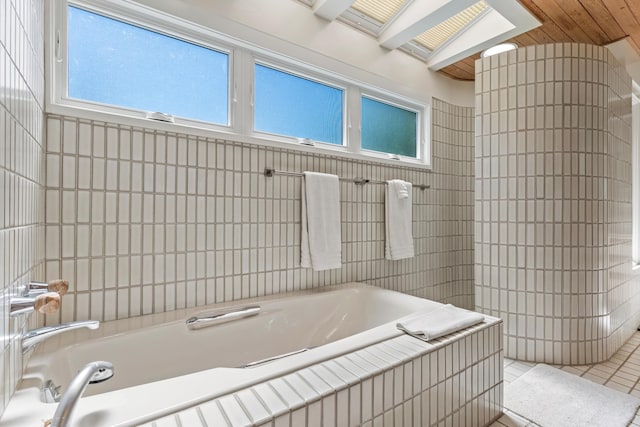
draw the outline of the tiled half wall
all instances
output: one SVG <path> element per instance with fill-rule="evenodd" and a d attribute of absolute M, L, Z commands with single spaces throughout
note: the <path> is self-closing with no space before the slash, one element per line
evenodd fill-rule
<path fill-rule="evenodd" d="M 485 323 L 428 343 L 404 335 L 242 390 L 147 423 L 143 427 L 216 426 L 230 426 L 238 425 L 268 427 L 309 426 L 393 426 L 397 427 L 454 426 L 479 427 L 488 425 L 502 414 L 503 406 L 503 384 L 502 321 L 488 318 Z"/>
<path fill-rule="evenodd" d="M 583 44 L 553 44 L 523 48 L 476 62 L 475 257 L 476 309 L 505 320 L 505 355 L 522 360 L 542 361 L 560 364 L 586 364 L 606 360 L 628 339 L 640 320 L 640 288 L 631 267 L 631 79 L 607 49 Z"/>
<path fill-rule="evenodd" d="M 432 132 L 433 171 L 384 165 L 259 146 L 54 115 L 47 115 L 46 192 L 46 277 L 63 277 L 71 281 L 71 292 L 63 298 L 61 313 L 47 318 L 47 323 L 85 319 L 107 320 L 231 300 L 352 281 L 358 281 L 464 307 L 473 308 L 472 261 L 473 175 L 473 110 L 434 100 Z M 432 185 L 427 191 L 414 190 L 414 231 L 416 258 L 394 262 L 384 260 L 384 186 L 371 184 L 363 187 L 344 182 L 340 184 L 343 268 L 317 273 L 299 266 L 301 178 L 281 176 L 266 178 L 262 173 L 265 167 L 298 172 L 309 170 L 338 174 L 343 177 L 396 178 Z"/>

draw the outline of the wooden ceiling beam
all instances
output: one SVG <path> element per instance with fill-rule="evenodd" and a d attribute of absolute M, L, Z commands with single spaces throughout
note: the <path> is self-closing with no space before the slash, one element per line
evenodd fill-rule
<path fill-rule="evenodd" d="M 471 75 L 475 74 L 475 60 L 470 57 L 469 57 L 455 64 L 461 70 Z"/>
<path fill-rule="evenodd" d="M 520 47 L 528 46 L 538 44 L 537 40 L 527 33 L 524 33 L 520 35 L 513 38 L 514 42 L 515 43 Z"/>
<path fill-rule="evenodd" d="M 570 41 L 585 43 L 596 43 L 593 39 L 580 28 L 579 24 L 565 10 L 556 0 L 535 0 L 536 4 L 548 14 L 549 18 L 561 28 L 569 37 Z M 560 0 L 560 4 L 564 3 L 565 0 Z"/>
<path fill-rule="evenodd" d="M 556 0 L 556 4 L 564 11 L 568 18 L 574 21 L 577 25 L 580 28 L 593 44 L 600 45 L 606 44 L 609 39 L 599 24 L 591 16 L 579 0 Z"/>
<path fill-rule="evenodd" d="M 602 0 L 580 0 L 580 2 L 592 19 L 597 22 L 602 31 L 607 37 L 609 42 L 617 40 L 624 37 L 626 34 L 619 25 L 611 13 L 611 12 L 605 5 Z"/>
<path fill-rule="evenodd" d="M 628 5 L 638 0 L 632 0 L 628 2 L 624 0 L 607 0 L 606 7 L 610 10 L 612 15 L 622 29 L 630 38 L 633 42 L 636 50 L 640 55 L 639 45 L 640 47 L 640 6 L 634 4 L 633 9 Z"/>
<path fill-rule="evenodd" d="M 536 44 L 545 44 L 554 42 L 553 38 L 546 33 L 540 26 L 538 28 L 531 30 L 525 34 L 531 38 Z M 518 42 L 514 42 L 520 46 L 525 46 L 518 43 Z M 517 39 L 519 37 L 515 37 L 513 40 Z"/>
<path fill-rule="evenodd" d="M 640 0 L 517 0 L 542 22 L 542 26 L 510 39 L 520 46 L 567 42 L 589 43 L 601 46 L 606 45 L 626 37 L 629 44 L 640 54 Z M 468 57 L 442 69 L 443 73 L 457 79 L 471 80 L 475 79 L 475 58 Z"/>
<path fill-rule="evenodd" d="M 542 26 L 548 34 L 550 34 L 553 38 L 557 40 L 561 40 L 565 41 L 572 40 L 569 35 L 560 27 L 540 8 L 536 2 L 538 0 L 520 0 L 520 3 L 530 11 L 541 23 L 542 21 Z"/>
<path fill-rule="evenodd" d="M 444 73 L 451 78 L 458 80 L 463 80 L 467 81 L 475 79 L 475 72 L 469 75 L 469 73 L 457 67 L 457 64 L 452 64 L 440 70 L 440 72 Z"/>

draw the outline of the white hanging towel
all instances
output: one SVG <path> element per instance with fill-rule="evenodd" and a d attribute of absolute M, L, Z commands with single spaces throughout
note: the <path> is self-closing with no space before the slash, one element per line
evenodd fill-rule
<path fill-rule="evenodd" d="M 341 233 L 339 187 L 339 178 L 335 175 L 311 172 L 304 172 L 304 182 L 302 186 L 301 205 L 301 267 L 310 267 L 317 271 L 337 268 L 341 268 Z"/>
<path fill-rule="evenodd" d="M 391 180 L 387 182 L 385 196 L 385 258 L 391 260 L 397 260 L 406 258 L 410 258 L 414 256 L 414 249 L 412 231 L 412 184 L 401 180 Z"/>

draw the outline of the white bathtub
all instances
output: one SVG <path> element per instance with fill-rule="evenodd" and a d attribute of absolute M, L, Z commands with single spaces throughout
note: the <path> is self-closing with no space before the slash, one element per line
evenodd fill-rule
<path fill-rule="evenodd" d="M 1 421 L 3 426 L 41 425 L 41 420 L 51 418 L 58 404 L 41 403 L 39 390 L 44 382 L 50 379 L 63 390 L 79 369 L 90 361 L 105 360 L 114 363 L 115 376 L 104 383 L 89 385 L 73 415 L 74 426 L 134 425 L 295 370 L 400 335 L 395 326 L 397 320 L 415 311 L 439 307 L 440 303 L 356 283 L 318 290 L 297 292 L 285 296 L 273 296 L 168 313 L 102 323 L 98 331 L 81 330 L 54 337 L 37 347 L 26 369 L 22 383 L 10 403 Z M 184 319 L 211 308 L 248 305 L 257 303 L 262 308 L 258 315 L 198 330 L 188 330 Z M 304 349 L 308 350 L 270 362 L 247 368 L 245 364 Z"/>

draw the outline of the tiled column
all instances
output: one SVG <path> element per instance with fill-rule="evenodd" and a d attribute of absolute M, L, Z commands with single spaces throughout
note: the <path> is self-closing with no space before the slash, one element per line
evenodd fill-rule
<path fill-rule="evenodd" d="M 636 281 L 631 272 L 631 79 L 606 48 L 582 44 L 553 44 L 523 48 L 480 60 L 476 64 L 476 148 L 475 269 L 476 309 L 505 319 L 505 356 L 526 360 L 568 364 L 591 363 L 607 359 L 630 336 L 637 324 L 640 304 Z"/>

